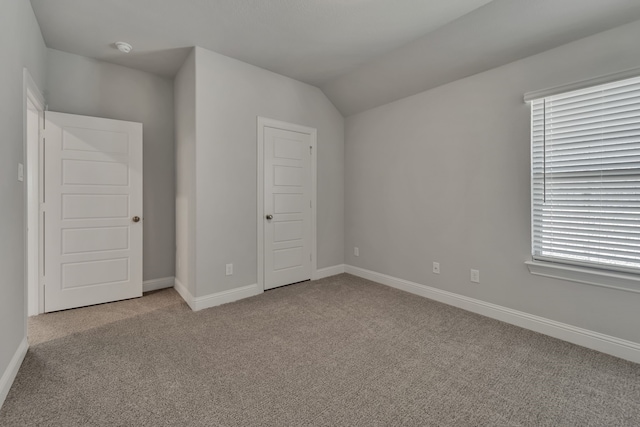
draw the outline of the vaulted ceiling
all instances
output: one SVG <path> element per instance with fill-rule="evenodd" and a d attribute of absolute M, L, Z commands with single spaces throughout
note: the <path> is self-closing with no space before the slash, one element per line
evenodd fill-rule
<path fill-rule="evenodd" d="M 470 75 L 636 20 L 640 19 L 640 1 L 634 0 L 286 0 L 31 0 L 47 46 L 56 49 L 119 64 L 170 77 L 176 73 L 192 46 L 199 46 L 296 79 L 320 87 L 344 115 L 350 115 Z M 134 51 L 126 56 L 113 48 L 116 41 L 125 41 L 134 45 Z"/>

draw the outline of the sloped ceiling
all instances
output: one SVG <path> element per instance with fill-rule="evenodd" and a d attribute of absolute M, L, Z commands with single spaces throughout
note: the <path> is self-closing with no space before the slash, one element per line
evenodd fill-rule
<path fill-rule="evenodd" d="M 199 46 L 319 87 L 345 116 L 387 103 L 632 21 L 640 19 L 640 0 L 282 0 L 31 0 L 47 46 L 55 49 L 103 60 L 169 77 L 175 75 L 192 46 Z M 134 51 L 126 55 L 114 50 L 115 41 L 126 41 L 134 45 Z"/>
<path fill-rule="evenodd" d="M 365 63 L 350 71 L 325 83 L 321 88 L 338 109 L 346 116 L 363 111 L 475 74 L 518 60 L 596 33 L 640 19 L 640 1 L 620 0 L 495 0 L 490 3 L 414 41 Z"/>

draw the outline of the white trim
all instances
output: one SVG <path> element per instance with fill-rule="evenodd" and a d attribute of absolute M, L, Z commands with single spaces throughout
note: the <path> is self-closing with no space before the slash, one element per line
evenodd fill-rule
<path fill-rule="evenodd" d="M 264 290 L 264 220 L 264 159 L 264 119 L 261 117 L 257 117 L 257 133 L 256 137 L 257 151 L 257 216 L 257 282 L 258 286 Z"/>
<path fill-rule="evenodd" d="M 421 296 L 495 319 L 579 345 L 640 364 L 640 343 L 633 342 L 566 324 L 494 304 L 416 283 L 360 268 L 347 265 L 346 272 L 354 275 Z"/>
<path fill-rule="evenodd" d="M 156 290 L 174 287 L 175 281 L 175 277 L 171 276 L 172 277 L 167 277 L 149 280 L 143 282 L 143 292 L 148 292 Z"/>
<path fill-rule="evenodd" d="M 44 112 L 45 106 L 45 101 L 44 97 L 38 87 L 27 68 L 25 67 L 23 70 L 23 76 L 25 92 L 25 100 L 27 95 L 38 108 L 41 108 Z"/>
<path fill-rule="evenodd" d="M 611 83 L 617 81 L 640 76 L 640 68 L 634 68 L 619 72 L 571 83 L 550 88 L 525 93 L 523 101 L 528 102 L 539 99 L 558 94 L 586 88 L 603 84 Z"/>
<path fill-rule="evenodd" d="M 256 284 L 249 285 L 200 297 L 194 297 L 184 285 L 176 278 L 175 279 L 174 288 L 193 311 L 197 311 L 208 308 L 236 301 L 242 299 L 262 294 L 264 291 Z"/>
<path fill-rule="evenodd" d="M 311 189 L 311 196 L 312 208 L 311 213 L 312 231 L 311 254 L 311 280 L 317 280 L 317 226 L 316 222 L 317 210 L 317 129 L 258 116 L 257 119 L 257 193 L 257 286 L 262 292 L 264 288 L 264 175 L 264 127 L 270 127 L 308 134 L 310 135 L 312 148 L 311 165 L 311 174 L 312 178 Z"/>
<path fill-rule="evenodd" d="M 178 278 L 175 278 L 174 284 L 174 288 L 191 309 L 195 311 L 195 305 L 194 298 L 186 287 L 182 284 Z"/>
<path fill-rule="evenodd" d="M 540 261 L 527 261 L 525 262 L 531 274 L 547 277 L 566 280 L 596 286 L 636 293 L 640 293 L 640 278 L 636 275 L 626 274 L 617 272 L 580 267 Z"/>
<path fill-rule="evenodd" d="M 314 280 L 317 280 L 336 275 L 341 274 L 345 272 L 345 264 L 339 264 L 341 265 L 336 265 L 329 267 L 324 268 L 317 270 L 315 276 Z"/>
<path fill-rule="evenodd" d="M 5 371 L 0 379 L 0 408 L 1 408 L 8 394 L 26 354 L 29 347 L 27 338 L 25 337 L 18 347 Z"/>
<path fill-rule="evenodd" d="M 232 302 L 242 299 L 258 295 L 264 293 L 263 289 L 259 288 L 257 284 L 250 285 L 238 288 L 220 292 L 200 297 L 193 298 L 194 303 L 191 310 L 197 311 L 208 308 L 213 307 Z"/>
<path fill-rule="evenodd" d="M 26 220 L 24 224 L 25 258 L 25 311 L 29 316 L 44 313 L 44 296 L 43 281 L 41 276 L 43 257 L 42 215 L 40 211 L 37 227 L 29 222 L 29 194 L 28 190 L 29 176 L 33 175 L 29 170 L 29 165 L 38 164 L 38 180 L 35 187 L 38 199 L 31 203 L 39 206 L 42 199 L 42 189 L 39 183 L 42 177 L 43 136 L 45 100 L 40 90 L 26 67 L 23 70 L 23 163 L 27 166 L 25 175 L 24 196 L 24 211 Z M 27 148 L 29 142 L 28 137 L 27 122 L 28 106 L 29 100 L 38 112 L 39 129 L 38 142 L 38 159 L 31 159 L 27 156 L 29 152 Z M 31 249 L 29 243 L 27 227 L 34 227 L 38 235 L 38 246 L 36 256 L 30 255 Z M 33 263 L 37 263 L 37 283 L 29 283 L 29 269 L 35 270 Z"/>

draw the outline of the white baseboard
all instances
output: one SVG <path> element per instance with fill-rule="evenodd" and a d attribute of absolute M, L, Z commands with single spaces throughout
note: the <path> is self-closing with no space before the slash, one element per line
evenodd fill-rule
<path fill-rule="evenodd" d="M 340 274 L 345 272 L 345 264 L 336 265 L 320 269 L 317 270 L 314 276 L 314 280 L 319 280 L 328 277 Z"/>
<path fill-rule="evenodd" d="M 180 281 L 177 277 L 174 280 L 174 288 L 182 298 L 189 306 L 193 310 L 195 311 L 195 299 L 189 291 Z"/>
<path fill-rule="evenodd" d="M 234 289 L 220 292 L 200 297 L 194 298 L 194 306 L 191 308 L 196 311 L 224 304 L 261 294 L 263 290 L 259 288 L 257 284 L 253 284 Z"/>
<path fill-rule="evenodd" d="M 0 379 L 0 408 L 1 408 L 8 394 L 29 347 L 26 336 L 18 347 L 8 366 Z"/>
<path fill-rule="evenodd" d="M 156 290 L 174 287 L 175 279 L 172 275 L 171 277 L 167 277 L 149 280 L 143 282 L 143 292 L 148 292 Z"/>
<path fill-rule="evenodd" d="M 197 311 L 208 308 L 236 301 L 245 298 L 261 294 L 263 290 L 259 288 L 257 284 L 249 285 L 200 297 L 194 297 L 184 285 L 176 278 L 174 287 L 181 296 L 193 311 Z"/>
<path fill-rule="evenodd" d="M 249 285 L 200 297 L 194 297 L 184 285 L 176 278 L 174 280 L 174 287 L 181 296 L 194 312 L 196 311 L 220 305 L 261 294 L 263 290 L 259 288 L 258 284 Z M 341 264 L 317 270 L 313 276 L 313 280 L 317 280 L 335 275 L 340 274 L 345 272 L 345 265 Z"/>
<path fill-rule="evenodd" d="M 633 342 L 566 324 L 494 304 L 431 287 L 360 268 L 347 265 L 344 272 L 360 277 L 421 296 L 524 328 L 550 336 L 640 364 L 640 343 Z"/>

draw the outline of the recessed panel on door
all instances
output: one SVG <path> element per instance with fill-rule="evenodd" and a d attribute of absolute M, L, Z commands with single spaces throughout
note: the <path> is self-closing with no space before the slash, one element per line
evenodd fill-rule
<path fill-rule="evenodd" d="M 114 259 L 68 263 L 62 265 L 62 288 L 65 289 L 82 287 L 128 281 L 129 279 L 129 261 L 126 257 L 119 259 Z"/>
<path fill-rule="evenodd" d="M 292 213 L 299 213 L 303 212 L 305 205 L 305 200 L 304 194 L 292 194 L 286 193 L 284 194 L 274 194 L 273 197 L 274 201 L 273 203 L 274 207 L 273 211 L 277 214 Z"/>
<path fill-rule="evenodd" d="M 299 246 L 296 247 L 278 250 L 274 250 L 274 270 L 278 271 L 279 270 L 287 269 L 301 266 L 303 262 L 304 254 L 304 247 Z"/>
<path fill-rule="evenodd" d="M 105 219 L 128 218 L 130 210 L 129 205 L 129 195 L 123 195 L 87 194 L 64 194 L 62 197 L 62 219 Z"/>
<path fill-rule="evenodd" d="M 65 126 L 62 136 L 63 140 L 62 145 L 62 150 L 68 150 L 89 151 L 101 153 L 112 153 L 127 154 L 129 151 L 129 133 L 118 132 L 96 129 L 81 128 L 70 126 Z"/>
<path fill-rule="evenodd" d="M 88 160 L 83 160 L 67 159 L 63 161 L 63 184 L 68 185 L 108 185 L 121 186 L 128 185 L 129 176 L 128 175 L 128 165 L 124 163 Z"/>
<path fill-rule="evenodd" d="M 278 186 L 293 187 L 303 187 L 304 183 L 304 169 L 300 167 L 282 166 L 275 166 L 274 169 L 274 185 Z"/>
<path fill-rule="evenodd" d="M 290 221 L 279 221 L 274 224 L 274 243 L 290 241 L 295 240 L 304 240 L 304 222 L 301 220 L 292 220 Z"/>
<path fill-rule="evenodd" d="M 276 137 L 270 142 L 273 143 L 273 157 L 277 159 L 287 159 L 302 160 L 303 156 L 303 152 L 306 148 L 301 145 L 299 139 L 291 139 L 284 137 Z"/>
<path fill-rule="evenodd" d="M 95 227 L 91 228 L 62 229 L 62 253 L 67 255 L 87 252 L 106 251 L 125 250 L 129 248 L 129 227 Z"/>

